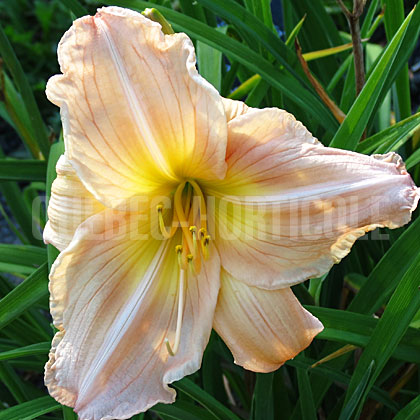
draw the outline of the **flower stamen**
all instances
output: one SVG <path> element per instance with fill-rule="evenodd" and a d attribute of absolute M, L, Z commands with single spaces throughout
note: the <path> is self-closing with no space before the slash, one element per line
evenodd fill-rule
<path fill-rule="evenodd" d="M 177 353 L 179 348 L 181 336 L 182 321 L 183 319 L 185 284 L 185 270 L 180 267 L 179 282 L 178 303 L 177 320 L 175 338 L 173 348 L 170 344 L 168 338 L 165 338 L 164 343 L 165 341 L 166 348 L 170 356 L 175 356 Z"/>
<path fill-rule="evenodd" d="M 175 233 L 177 229 L 178 225 L 176 218 L 176 213 L 174 212 L 173 218 L 170 231 L 167 230 L 163 217 L 163 204 L 157 204 L 156 209 L 158 214 L 158 218 L 159 226 L 162 236 L 166 239 L 170 239 Z"/>
<path fill-rule="evenodd" d="M 200 213 L 200 223 L 201 229 L 206 229 L 207 225 L 206 224 L 207 215 L 206 211 L 206 207 L 205 198 L 198 184 L 193 180 L 188 180 L 189 184 L 191 185 L 193 189 L 195 194 L 200 198 L 200 205 L 199 209 Z"/>
<path fill-rule="evenodd" d="M 189 231 L 191 232 L 193 243 L 193 250 L 192 250 L 194 255 L 198 255 L 197 237 L 197 230 L 196 226 L 190 226 Z"/>

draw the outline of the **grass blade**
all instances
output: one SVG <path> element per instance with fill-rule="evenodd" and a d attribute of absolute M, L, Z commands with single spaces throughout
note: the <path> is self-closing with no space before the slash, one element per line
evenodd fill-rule
<path fill-rule="evenodd" d="M 418 254 L 418 239 L 420 235 L 420 220 L 418 217 L 403 233 L 394 243 L 371 272 L 367 280 L 350 304 L 348 310 L 355 312 L 370 314 L 376 312 L 387 300 Z"/>
<path fill-rule="evenodd" d="M 20 404 L 16 406 L 5 409 L 7 410 L 0 411 L 0 420 L 30 420 L 35 419 L 44 414 L 46 414 L 60 409 L 61 405 L 55 401 L 52 397 L 46 396 Z"/>
<path fill-rule="evenodd" d="M 331 142 L 329 146 L 333 147 L 354 150 L 357 145 L 377 103 L 384 85 L 389 78 L 391 67 L 402 44 L 404 38 L 407 34 L 407 27 L 411 24 L 416 24 L 418 20 L 412 21 L 413 11 L 407 17 L 380 58 L 359 95 L 354 102 L 347 115 Z"/>
<path fill-rule="evenodd" d="M 0 159 L 0 181 L 45 181 L 46 175 L 46 170 L 47 166 L 46 161 L 33 160 L 25 159 L 27 160 L 17 159 L 13 159 L 7 158 L 5 159 Z"/>
<path fill-rule="evenodd" d="M 374 368 L 374 361 L 372 361 L 367 369 L 364 373 L 355 390 L 355 391 L 350 399 L 343 409 L 340 414 L 339 420 L 347 420 L 351 418 L 353 414 L 356 409 L 358 404 L 362 397 L 365 392 L 367 384 L 371 376 L 372 372 Z"/>
<path fill-rule="evenodd" d="M 14 359 L 22 357 L 37 355 L 43 355 L 48 354 L 51 344 L 50 342 L 41 342 L 43 343 L 38 343 L 0 353 L 0 359 L 1 361 L 5 360 Z"/>
<path fill-rule="evenodd" d="M 0 301 L 0 329 L 19 316 L 33 305 L 48 294 L 47 284 L 48 282 L 48 278 L 47 263 L 44 263 L 31 275 L 15 288 Z"/>
<path fill-rule="evenodd" d="M 253 402 L 252 419 L 257 420 L 261 419 L 268 420 L 274 420 L 274 402 L 273 387 L 274 373 L 260 374 L 262 373 L 256 375 L 256 383 L 253 396 Z"/>
<path fill-rule="evenodd" d="M 200 41 L 197 41 L 197 62 L 199 71 L 201 75 L 217 89 L 219 93 L 221 92 L 222 82 L 222 52 Z M 216 29 L 226 35 L 227 26 L 223 26 Z"/>
<path fill-rule="evenodd" d="M 366 393 L 370 390 L 385 365 L 400 342 L 404 334 L 407 330 L 412 319 L 420 307 L 420 293 L 419 289 L 420 279 L 420 255 L 418 255 L 413 262 L 402 279 L 390 300 L 372 335 L 371 340 L 362 355 L 353 374 L 346 395 L 346 401 L 349 401 L 356 392 L 357 387 L 364 376 L 366 371 L 374 360 L 375 364 L 374 369 L 366 387 L 364 394 L 359 403 L 360 408 L 363 404 L 366 397 Z"/>
<path fill-rule="evenodd" d="M 359 144 L 356 150 L 357 152 L 366 154 L 374 152 L 379 153 L 385 153 L 392 150 L 396 150 L 406 142 L 420 126 L 420 113 L 417 113 L 368 138 Z"/>
<path fill-rule="evenodd" d="M 420 418 L 420 395 L 415 398 L 400 411 L 394 418 L 394 420 L 415 420 L 419 418 Z"/>
<path fill-rule="evenodd" d="M 77 18 L 88 15 L 89 14 L 86 8 L 83 6 L 81 4 L 78 0 L 62 0 L 62 2 Z"/>
<path fill-rule="evenodd" d="M 403 0 L 382 0 L 381 3 L 385 11 L 384 16 L 384 21 L 387 40 L 389 43 L 404 20 L 404 4 Z M 403 119 L 409 117 L 411 114 L 411 106 L 410 89 L 408 68 L 408 64 L 405 64 L 400 71 L 395 80 L 395 84 L 398 101 L 399 119 Z"/>
<path fill-rule="evenodd" d="M 302 419 L 305 420 L 317 420 L 317 415 L 316 408 L 314 402 L 311 387 L 306 369 L 297 368 L 297 376 L 299 393 L 302 398 L 300 398 L 300 404 Z"/>
<path fill-rule="evenodd" d="M 0 54 L 3 59 L 5 64 L 9 70 L 18 89 L 21 95 L 31 122 L 31 130 L 44 157 L 48 156 L 50 146 L 48 138 L 48 134 L 37 105 L 31 88 L 27 80 L 24 72 L 16 56 L 10 43 L 5 34 L 1 25 L 0 26 Z"/>
<path fill-rule="evenodd" d="M 186 378 L 173 384 L 176 389 L 182 392 L 200 404 L 219 419 L 222 420 L 241 420 L 236 415 L 229 410 L 212 396 L 204 391 L 190 380 Z"/>

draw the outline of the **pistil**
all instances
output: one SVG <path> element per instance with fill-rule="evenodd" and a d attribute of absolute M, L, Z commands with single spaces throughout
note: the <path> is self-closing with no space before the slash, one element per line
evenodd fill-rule
<path fill-rule="evenodd" d="M 173 347 L 171 345 L 168 338 L 165 338 L 165 344 L 168 352 L 170 356 L 175 356 L 178 351 L 180 343 L 182 323 L 183 317 L 184 304 L 185 284 L 185 269 L 180 268 L 178 289 L 178 301 L 177 320 L 175 336 Z"/>

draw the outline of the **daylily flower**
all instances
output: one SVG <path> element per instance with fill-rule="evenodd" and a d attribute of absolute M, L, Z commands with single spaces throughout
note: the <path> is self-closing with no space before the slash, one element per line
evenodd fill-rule
<path fill-rule="evenodd" d="M 44 380 L 52 396 L 61 403 L 75 408 L 81 419 L 126 419 L 160 402 L 173 403 L 176 392 L 168 385 L 199 369 L 212 326 L 228 346 L 238 364 L 256 372 L 271 372 L 305 348 L 322 328 L 321 323 L 300 305 L 289 286 L 323 274 L 347 254 L 357 238 L 378 226 L 394 228 L 407 223 L 418 200 L 418 192 L 398 155 L 368 156 L 322 146 L 295 117 L 280 109 L 251 109 L 242 103 L 225 99 L 197 73 L 193 44 L 185 34 L 163 35 L 160 25 L 133 11 L 110 6 L 76 21 L 60 42 L 58 53 L 62 74 L 49 79 L 47 97 L 61 108 L 66 153 L 59 160 L 48 211 L 49 221 L 43 237 L 61 251 L 50 273 L 51 311 L 58 332 L 54 338 Z"/>

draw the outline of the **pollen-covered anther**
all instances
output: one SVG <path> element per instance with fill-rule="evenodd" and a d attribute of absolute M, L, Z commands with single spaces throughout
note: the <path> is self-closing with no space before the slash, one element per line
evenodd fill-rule
<path fill-rule="evenodd" d="M 188 254 L 186 258 L 187 258 L 187 265 L 189 266 L 190 270 L 193 274 L 196 274 L 196 268 L 194 262 L 194 258 L 193 254 Z"/>
<path fill-rule="evenodd" d="M 200 228 L 199 231 L 199 238 L 200 240 L 204 238 L 205 237 L 207 232 L 206 228 Z"/>
<path fill-rule="evenodd" d="M 183 268 L 182 256 L 183 250 L 183 246 L 181 245 L 176 245 L 175 247 L 175 251 L 177 255 L 178 263 L 180 268 Z"/>
<path fill-rule="evenodd" d="M 209 235 L 205 235 L 201 241 L 202 247 L 202 251 L 204 258 L 205 259 L 207 260 L 209 256 L 209 246 L 211 238 L 211 236 Z"/>

